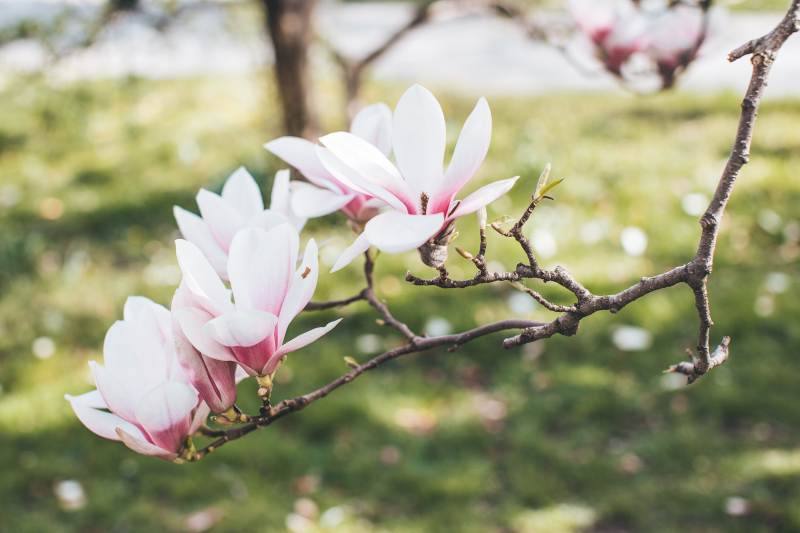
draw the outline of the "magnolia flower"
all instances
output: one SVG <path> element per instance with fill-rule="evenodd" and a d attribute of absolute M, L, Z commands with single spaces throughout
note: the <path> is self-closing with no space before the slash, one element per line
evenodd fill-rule
<path fill-rule="evenodd" d="M 644 49 L 647 42 L 647 27 L 644 19 L 629 1 L 622 2 L 609 0 L 570 0 L 569 5 L 578 28 L 587 36 L 594 46 L 598 58 L 609 72 L 619 76 L 623 66 L 634 54 Z"/>
<path fill-rule="evenodd" d="M 445 120 L 440 104 L 427 89 L 415 84 L 400 99 L 393 115 L 392 142 L 396 165 L 389 161 L 385 152 L 355 135 L 345 132 L 332 133 L 319 139 L 325 149 L 317 149 L 317 154 L 327 170 L 341 182 L 356 190 L 382 200 L 390 209 L 367 222 L 363 232 L 335 263 L 333 271 L 339 270 L 372 245 L 385 252 L 395 253 L 418 248 L 430 240 L 440 245 L 448 239 L 452 222 L 457 218 L 477 211 L 510 190 L 517 178 L 506 179 L 484 186 L 461 200 L 454 197 L 470 180 L 483 162 L 489 147 L 492 127 L 491 114 L 486 100 L 481 98 L 465 123 L 458 140 L 449 167 L 443 171 L 443 161 L 446 141 Z"/>
<path fill-rule="evenodd" d="M 207 358 L 238 363 L 250 376 L 267 376 L 275 371 L 284 356 L 313 342 L 335 327 L 339 320 L 303 333 L 288 342 L 284 342 L 288 326 L 310 300 L 316 287 L 318 276 L 317 246 L 313 239 L 308 242 L 302 262 L 296 270 L 300 236 L 290 224 L 281 224 L 269 230 L 258 228 L 246 228 L 238 232 L 231 245 L 227 265 L 232 290 L 227 289 L 199 248 L 185 240 L 176 240 L 178 262 L 183 273 L 186 298 L 173 311 L 182 331 L 194 347 Z"/>
<path fill-rule="evenodd" d="M 208 414 L 208 408 L 200 399 L 178 363 L 176 355 L 170 313 L 165 308 L 143 297 L 129 297 L 124 308 L 124 320 L 116 322 L 106 334 L 103 350 L 104 365 L 90 362 L 97 390 L 76 397 L 66 396 L 77 416 L 86 427 L 101 437 L 122 442 L 136 452 L 169 460 L 176 459 L 186 438 L 197 430 Z"/>
<path fill-rule="evenodd" d="M 176 291 L 172 303 L 172 318 L 177 358 L 187 377 L 199 394 L 201 398 L 209 407 L 212 413 L 222 413 L 231 408 L 236 400 L 237 366 L 235 362 L 215 359 L 205 355 L 194 346 L 188 339 L 180 326 L 176 317 L 182 308 L 192 308 L 194 304 L 191 294 L 183 282 Z"/>
<path fill-rule="evenodd" d="M 265 148 L 298 170 L 311 184 L 298 181 L 292 181 L 292 207 L 293 211 L 307 218 L 323 216 L 339 210 L 356 223 L 362 224 L 374 216 L 383 203 L 364 191 L 354 189 L 347 183 L 341 181 L 325 168 L 320 161 L 317 152 L 318 146 L 304 139 L 296 137 L 281 137 L 265 144 Z M 374 104 L 363 109 L 354 117 L 350 131 L 371 144 L 387 156 L 391 151 L 391 110 L 384 104 Z"/>
<path fill-rule="evenodd" d="M 227 255 L 233 238 L 237 231 L 245 227 L 259 227 L 267 229 L 288 221 L 294 224 L 300 230 L 306 221 L 292 212 L 290 208 L 289 191 L 289 172 L 284 170 L 277 173 L 273 187 L 270 209 L 265 210 L 259 188 L 254 179 L 244 168 L 240 166 L 226 181 L 220 196 L 203 188 L 198 192 L 196 199 L 202 218 L 178 206 L 174 206 L 174 214 L 182 236 L 201 249 L 218 274 L 225 280 L 228 276 L 226 269 Z"/>
<path fill-rule="evenodd" d="M 683 5 L 679 5 L 656 14 L 649 23 L 648 40 L 645 52 L 655 63 L 662 80 L 662 86 L 666 88 L 672 86 L 677 71 L 689 65 L 695 58 L 700 47 L 705 39 L 707 29 L 704 19 L 705 15 L 701 9 Z"/>

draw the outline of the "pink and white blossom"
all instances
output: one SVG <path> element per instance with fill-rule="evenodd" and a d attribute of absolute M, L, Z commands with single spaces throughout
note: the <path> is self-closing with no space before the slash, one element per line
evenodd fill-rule
<path fill-rule="evenodd" d="M 292 210 L 307 218 L 323 216 L 340 210 L 351 220 L 359 224 L 363 224 L 374 216 L 384 203 L 364 191 L 351 188 L 348 183 L 343 182 L 325 168 L 317 154 L 318 146 L 304 138 L 286 136 L 276 139 L 265 144 L 265 148 L 298 170 L 310 183 L 299 181 L 292 181 Z M 354 117 L 351 127 L 351 132 L 374 146 L 387 157 L 391 151 L 391 110 L 384 104 L 374 104 L 364 108 Z"/>
<path fill-rule="evenodd" d="M 648 28 L 645 19 L 629 0 L 570 0 L 569 6 L 578 28 L 588 37 L 594 47 L 596 55 L 608 71 L 618 76 L 622 75 L 622 67 L 633 55 L 643 50 L 648 42 L 647 35 Z"/>
<path fill-rule="evenodd" d="M 235 234 L 241 229 L 247 227 L 257 227 L 268 229 L 282 223 L 291 222 L 299 231 L 305 223 L 305 219 L 291 211 L 291 206 L 288 171 L 277 172 L 273 187 L 270 209 L 265 209 L 259 187 L 254 179 L 245 168 L 239 167 L 226 181 L 220 195 L 201 188 L 196 197 L 201 216 L 196 215 L 178 206 L 174 206 L 174 214 L 182 236 L 201 249 L 218 274 L 224 279 L 228 277 L 226 268 L 228 251 Z"/>
<path fill-rule="evenodd" d="M 388 206 L 388 210 L 372 218 L 365 226 L 363 232 L 334 265 L 333 271 L 341 269 L 371 246 L 391 254 L 414 249 L 446 233 L 454 219 L 477 211 L 509 191 L 516 181 L 516 177 L 491 183 L 460 200 L 455 197 L 474 176 L 487 154 L 491 138 L 492 118 L 486 99 L 481 98 L 464 124 L 448 168 L 443 168 L 446 137 L 445 119 L 438 101 L 428 90 L 416 84 L 403 94 L 394 111 L 392 125 L 392 146 L 396 164 L 389 160 L 386 153 L 358 136 L 347 132 L 332 133 L 319 139 L 324 148 L 318 148 L 317 153 L 323 165 L 339 182 L 344 183 L 351 189 L 381 200 Z"/>
<path fill-rule="evenodd" d="M 106 334 L 103 350 L 104 364 L 90 363 L 97 390 L 76 397 L 66 396 L 77 416 L 86 427 L 101 437 L 122 442 L 136 452 L 169 460 L 176 459 L 184 442 L 205 420 L 209 411 L 187 378 L 177 359 L 170 314 L 167 309 L 145 298 L 129 297 L 124 308 L 124 319 L 115 323 Z"/>
<path fill-rule="evenodd" d="M 234 405 L 236 398 L 236 372 L 238 367 L 235 362 L 216 359 L 205 355 L 191 343 L 184 333 L 176 317 L 181 309 L 187 308 L 192 309 L 194 304 L 193 297 L 183 282 L 176 291 L 172 303 L 172 317 L 176 351 L 179 362 L 189 380 L 213 413 L 223 413 Z"/>
<path fill-rule="evenodd" d="M 200 249 L 189 241 L 176 240 L 177 258 L 184 277 L 183 284 L 186 290 L 184 304 L 172 309 L 182 331 L 194 347 L 205 357 L 239 364 L 249 375 L 262 376 L 273 374 L 284 356 L 313 342 L 335 327 L 339 320 L 303 333 L 285 343 L 285 336 L 291 321 L 302 311 L 313 295 L 319 274 L 316 242 L 312 239 L 308 243 L 298 268 L 299 234 L 290 224 L 281 224 L 268 230 L 260 228 L 245 228 L 237 233 L 230 247 L 227 266 L 232 290 L 226 287 Z"/>
<path fill-rule="evenodd" d="M 645 52 L 655 64 L 665 88 L 674 84 L 675 75 L 678 70 L 686 67 L 695 59 L 700 47 L 705 39 L 707 30 L 706 26 L 705 15 L 702 10 L 689 6 L 679 5 L 663 11 L 653 16 L 648 26 L 648 38 Z"/>

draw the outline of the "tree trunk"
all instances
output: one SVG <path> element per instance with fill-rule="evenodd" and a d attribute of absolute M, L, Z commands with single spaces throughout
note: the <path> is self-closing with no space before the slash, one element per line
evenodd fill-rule
<path fill-rule="evenodd" d="M 262 0 L 266 22 L 266 27 L 273 45 L 275 58 L 274 70 L 283 112 L 284 127 L 287 134 L 311 139 L 316 136 L 318 123 L 310 98 L 308 63 L 308 51 L 313 35 L 313 22 L 312 17 L 317 0 Z"/>

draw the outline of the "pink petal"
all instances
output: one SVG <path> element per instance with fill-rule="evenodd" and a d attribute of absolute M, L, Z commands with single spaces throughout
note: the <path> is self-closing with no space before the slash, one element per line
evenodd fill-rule
<path fill-rule="evenodd" d="M 354 194 L 345 194 L 337 193 L 305 183 L 300 182 L 296 182 L 292 184 L 291 210 L 299 216 L 306 218 L 311 218 L 323 216 L 337 211 L 345 206 L 354 198 Z"/>
<path fill-rule="evenodd" d="M 389 156 L 392 149 L 392 141 L 391 137 L 392 129 L 392 113 L 389 107 L 383 103 L 379 103 L 364 107 L 359 111 L 353 119 L 350 130 L 353 134 L 358 136 L 377 147 L 385 156 Z"/>
<path fill-rule="evenodd" d="M 449 166 L 446 172 L 440 189 L 432 195 L 430 212 L 447 212 L 453 198 L 458 192 L 474 175 L 484 161 L 490 145 L 492 128 L 492 119 L 490 109 L 485 99 L 481 98 L 467 119 L 460 134 Z"/>
<path fill-rule="evenodd" d="M 333 273 L 340 270 L 351 263 L 355 258 L 368 250 L 370 246 L 370 243 L 366 236 L 366 234 L 362 232 L 357 238 L 339 257 L 336 261 L 330 272 Z"/>
<path fill-rule="evenodd" d="M 217 194 L 201 189 L 196 196 L 196 200 L 201 213 L 202 217 L 207 224 L 212 234 L 217 242 L 223 250 L 227 250 L 235 234 L 244 224 L 246 219 L 243 214 L 239 212 L 230 204 Z"/>
<path fill-rule="evenodd" d="M 153 389 L 140 399 L 136 409 L 136 419 L 149 435 L 155 445 L 169 451 L 177 451 L 188 434 L 192 420 L 192 413 L 199 401 L 197 392 L 187 384 L 176 382 L 166 382 Z"/>
<path fill-rule="evenodd" d="M 116 432 L 118 436 L 118 440 L 120 440 L 131 450 L 143 455 L 158 457 L 167 460 L 173 460 L 177 457 L 177 453 L 161 448 L 125 430 L 118 428 Z"/>
<path fill-rule="evenodd" d="M 519 177 L 513 177 L 513 178 L 497 181 L 483 187 L 472 193 L 462 200 L 448 219 L 454 219 L 474 212 L 491 203 L 501 196 L 507 193 L 514 185 Z"/>
<path fill-rule="evenodd" d="M 227 279 L 226 266 L 227 256 L 226 252 L 222 249 L 212 234 L 208 226 L 202 218 L 179 207 L 175 206 L 173 210 L 176 221 L 183 237 L 197 246 L 207 258 L 217 273 L 223 278 Z"/>
<path fill-rule="evenodd" d="M 299 335 L 288 342 L 282 345 L 276 353 L 273 359 L 277 359 L 281 356 L 298 350 L 310 344 L 325 335 L 340 323 L 342 319 L 340 318 L 327 324 L 322 327 L 315 328 Z M 272 370 L 264 368 L 264 372 L 268 373 Z"/>
<path fill-rule="evenodd" d="M 189 431 L 189 435 L 196 433 L 200 427 L 205 424 L 209 415 L 211 411 L 209 407 L 205 402 L 201 402 L 196 409 L 193 417 Z"/>
<path fill-rule="evenodd" d="M 319 160 L 316 153 L 316 144 L 304 139 L 295 137 L 282 137 L 264 144 L 265 148 L 297 170 L 311 182 L 321 187 L 336 190 L 335 180 Z"/>
<path fill-rule="evenodd" d="M 213 338 L 222 345 L 230 347 L 236 347 L 240 346 L 247 347 L 255 345 L 273 334 L 278 318 L 273 314 L 258 310 L 250 309 L 248 310 L 238 310 L 227 313 L 216 318 L 207 323 L 206 329 Z"/>
<path fill-rule="evenodd" d="M 299 236 L 296 230 L 288 224 L 283 224 L 267 231 L 256 228 L 243 229 L 235 238 L 230 251 L 228 265 L 232 288 L 237 309 L 257 309 L 278 315 L 296 265 L 299 245 Z"/>
<path fill-rule="evenodd" d="M 399 168 L 411 191 L 417 197 L 423 192 L 427 192 L 429 196 L 439 188 L 441 183 L 446 137 L 446 129 L 444 115 L 436 98 L 426 89 L 420 85 L 413 85 L 401 97 L 395 109 L 392 128 L 394 154 Z"/>
<path fill-rule="evenodd" d="M 179 238 L 176 242 L 176 251 L 177 259 L 183 275 L 183 281 L 198 303 L 212 314 L 219 314 L 231 308 L 230 293 L 203 254 L 195 245 Z"/>
<path fill-rule="evenodd" d="M 232 406 L 236 398 L 236 387 L 234 379 L 236 363 L 221 361 L 203 356 L 189 341 L 183 333 L 176 319 L 175 328 L 175 343 L 178 360 L 185 372 L 188 379 L 200 395 L 201 399 L 216 413 L 223 412 Z"/>
<path fill-rule="evenodd" d="M 223 187 L 221 197 L 239 213 L 244 221 L 263 211 L 264 207 L 261 192 L 255 180 L 249 172 L 243 167 L 239 167 L 227 180 Z"/>
<path fill-rule="evenodd" d="M 436 235 L 442 227 L 445 217 L 440 213 L 429 215 L 408 215 L 392 211 L 375 216 L 366 224 L 364 232 L 369 242 L 380 250 L 390 253 L 396 253 L 415 249 L 424 244 L 427 240 Z"/>

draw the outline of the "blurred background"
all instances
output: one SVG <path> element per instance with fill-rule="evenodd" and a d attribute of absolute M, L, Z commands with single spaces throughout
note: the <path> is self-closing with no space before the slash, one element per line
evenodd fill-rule
<path fill-rule="evenodd" d="M 309 136 L 346 127 L 347 117 L 363 103 L 383 101 L 392 106 L 410 83 L 421 82 L 438 94 L 447 115 L 450 149 L 477 96 L 487 95 L 495 121 L 491 152 L 472 188 L 493 179 L 522 175 L 511 196 L 492 204 L 489 217 L 519 214 L 547 161 L 564 181 L 554 201 L 537 211 L 528 230 L 543 264 L 566 266 L 595 293 L 612 292 L 692 257 L 699 232 L 697 220 L 710 198 L 732 142 L 749 64 L 725 62 L 726 51 L 775 25 L 789 1 L 757 0 L 714 4 L 704 45 L 671 91 L 632 91 L 602 69 L 587 43 L 572 38 L 564 2 L 508 2 L 501 7 L 447 3 L 234 0 L 183 2 L 1 0 L 0 5 L 0 503 L 0 531 L 353 531 L 625 532 L 630 531 L 800 531 L 800 360 L 800 290 L 797 280 L 800 245 L 800 38 L 790 42 L 778 58 L 756 130 L 751 162 L 744 170 L 724 221 L 711 288 L 715 343 L 724 334 L 733 336 L 731 361 L 688 389 L 680 377 L 660 373 L 696 341 L 696 319 L 691 292 L 679 287 L 652 295 L 613 315 L 592 316 L 573 339 L 558 337 L 505 352 L 499 335 L 474 342 L 454 353 L 432 352 L 393 362 L 296 415 L 221 449 L 199 464 L 175 465 L 140 456 L 91 434 L 74 417 L 62 395 L 92 389 L 87 360 L 101 359 L 102 338 L 129 294 L 141 294 L 167 305 L 180 276 L 173 252 L 173 204 L 195 211 L 194 195 L 200 186 L 217 190 L 235 168 L 245 164 L 267 194 L 280 163 L 260 146 L 285 132 Z M 427 274 L 415 254 L 380 257 L 376 286 L 401 318 L 419 330 L 438 335 L 506 317 L 553 318 L 524 294 L 502 285 L 453 292 L 405 286 L 404 271 Z M 342 315 L 347 319 L 325 339 L 294 355 L 279 375 L 278 398 L 309 391 L 346 371 L 344 355 L 362 361 L 401 340 L 378 324 L 365 304 L 300 318 L 296 330 Z M 339 215 L 309 222 L 307 233 L 323 242 L 322 263 L 329 266 L 351 239 Z M 356 266 L 321 278 L 317 300 L 348 296 L 361 287 Z M 498 268 L 514 268 L 519 250 L 490 235 L 489 256 Z M 475 248 L 476 234 L 469 219 L 460 221 L 459 246 Z M 449 264 L 454 275 L 470 275 L 470 264 L 453 254 Z M 543 288 L 555 301 L 566 302 L 564 293 Z M 239 395 L 255 397 L 248 382 Z"/>

